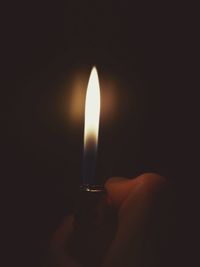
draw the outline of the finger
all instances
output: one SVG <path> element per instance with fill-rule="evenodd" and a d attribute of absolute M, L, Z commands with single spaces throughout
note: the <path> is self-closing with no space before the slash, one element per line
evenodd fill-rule
<path fill-rule="evenodd" d="M 63 222 L 58 228 L 54 234 L 50 244 L 52 259 L 53 263 L 55 266 L 64 267 L 80 267 L 80 265 L 73 259 L 68 255 L 65 248 L 70 241 L 71 236 L 73 232 L 74 215 L 68 215 L 64 220 Z"/>
<path fill-rule="evenodd" d="M 146 232 L 148 222 L 148 216 L 153 206 L 153 202 L 157 196 L 156 192 L 160 190 L 164 185 L 166 180 L 162 177 L 156 174 L 152 174 L 143 174 L 132 180 L 120 179 L 111 179 L 107 184 L 107 189 L 115 204 L 117 204 L 119 208 L 118 221 L 118 229 L 115 237 L 106 258 L 105 262 L 104 267 L 131 266 L 137 266 L 141 263 L 142 243 L 144 236 Z"/>
<path fill-rule="evenodd" d="M 73 229 L 74 216 L 72 215 L 68 215 L 64 220 L 63 222 L 58 228 L 54 234 L 51 243 L 51 247 L 55 250 L 59 249 L 65 246 L 66 243 L 69 239 L 72 233 Z"/>
<path fill-rule="evenodd" d="M 138 183 L 136 180 L 137 179 L 129 179 L 121 177 L 113 177 L 108 180 L 105 185 L 108 195 L 110 201 L 113 206 L 115 206 L 119 207 L 126 198 L 129 195 L 130 191 L 134 191 L 137 187 Z"/>
<path fill-rule="evenodd" d="M 160 186 L 165 183 L 165 179 L 161 176 L 157 174 L 151 173 L 147 173 L 141 175 L 136 178 L 132 179 L 129 179 L 121 177 L 115 177 L 111 178 L 106 182 L 105 186 L 108 194 L 109 202 L 114 206 L 120 207 L 121 205 L 124 201 L 130 194 L 131 193 L 132 194 L 141 187 L 143 187 L 143 190 L 152 191 L 150 190 L 155 189 L 163 186 Z"/>

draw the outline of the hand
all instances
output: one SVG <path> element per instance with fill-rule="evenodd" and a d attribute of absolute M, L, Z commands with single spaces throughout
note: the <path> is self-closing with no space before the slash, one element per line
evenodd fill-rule
<path fill-rule="evenodd" d="M 109 179 L 105 185 L 107 192 L 110 205 L 118 211 L 118 225 L 116 234 L 107 251 L 103 261 L 103 267 L 124 267 L 135 266 L 133 267 L 141 266 L 145 256 L 146 261 L 150 253 L 150 249 L 152 253 L 152 245 L 145 253 L 144 245 L 151 242 L 152 237 L 152 225 L 159 227 L 154 220 L 154 218 L 158 219 L 156 206 L 156 203 L 160 203 L 167 184 L 165 178 L 153 173 L 141 175 L 134 179 L 119 178 L 119 177 Z M 76 260 L 71 258 L 65 251 L 66 243 L 70 241 L 70 237 L 73 233 L 73 223 L 74 217 L 71 215 L 65 219 L 63 223 L 56 232 L 52 240 L 51 247 L 51 251 L 54 257 L 55 266 L 64 267 L 82 267 Z M 151 266 L 149 261 L 147 266 Z M 144 241 L 148 239 L 148 243 Z"/>

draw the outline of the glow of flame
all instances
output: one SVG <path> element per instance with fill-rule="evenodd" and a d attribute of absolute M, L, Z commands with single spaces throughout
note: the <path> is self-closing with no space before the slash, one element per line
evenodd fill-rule
<path fill-rule="evenodd" d="M 92 144 L 96 149 L 98 142 L 99 123 L 100 113 L 100 89 L 98 75 L 96 67 L 93 67 L 90 76 L 87 89 L 85 104 L 85 114 L 84 135 L 84 149 L 85 149 Z"/>

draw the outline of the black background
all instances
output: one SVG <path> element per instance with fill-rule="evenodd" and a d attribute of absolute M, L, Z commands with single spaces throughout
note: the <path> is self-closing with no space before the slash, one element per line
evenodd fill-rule
<path fill-rule="evenodd" d="M 54 3 L 40 1 L 9 2 L 3 18 L 2 45 L 3 89 L 2 130 L 2 179 L 3 199 L 6 214 L 2 217 L 6 227 L 5 247 L 8 247 L 7 264 L 10 260 L 28 266 L 38 266 L 53 232 L 71 207 L 71 200 L 80 176 L 83 130 L 82 124 L 74 128 L 57 109 L 58 100 L 64 93 L 63 86 L 78 70 L 83 70 L 88 78 L 92 65 L 97 65 L 100 78 L 111 77 L 120 84 L 116 94 L 121 101 L 116 114 L 110 124 L 100 127 L 99 170 L 102 181 L 111 176 L 123 176 L 132 177 L 145 171 L 155 171 L 167 177 L 173 182 L 176 189 L 177 222 L 180 233 L 172 243 L 176 245 L 177 253 L 174 262 L 186 262 L 186 258 L 192 260 L 189 248 L 194 242 L 192 231 L 193 219 L 193 196 L 190 189 L 194 184 L 196 177 L 192 175 L 194 160 L 195 135 L 192 126 L 194 120 L 193 105 L 194 96 L 191 90 L 191 62 L 193 50 L 192 40 L 193 22 L 191 18 L 195 20 L 188 8 L 178 4 L 150 3 L 122 3 L 72 1 L 58 1 Z M 66 99 L 68 105 L 70 100 Z"/>

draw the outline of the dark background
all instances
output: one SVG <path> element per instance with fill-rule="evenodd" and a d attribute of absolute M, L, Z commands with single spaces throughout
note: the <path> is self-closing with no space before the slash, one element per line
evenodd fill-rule
<path fill-rule="evenodd" d="M 111 77 L 119 84 L 116 94 L 120 100 L 114 119 L 108 124 L 100 126 L 100 138 L 98 171 L 103 181 L 110 176 L 123 176 L 132 177 L 146 171 L 155 171 L 167 177 L 173 182 L 176 196 L 174 200 L 177 211 L 175 220 L 179 227 L 178 237 L 174 238 L 172 247 L 176 246 L 176 253 L 173 259 L 174 265 L 193 260 L 190 254 L 195 235 L 193 204 L 198 203 L 190 189 L 194 187 L 196 177 L 192 173 L 195 163 L 194 156 L 195 136 L 192 124 L 194 119 L 193 112 L 193 94 L 191 90 L 191 62 L 193 50 L 192 39 L 193 19 L 188 8 L 178 4 L 158 3 L 128 3 L 115 4 L 107 2 L 59 1 L 53 3 L 41 1 L 20 1 L 8 3 L 3 18 L 2 45 L 3 89 L 2 130 L 2 178 L 3 200 L 5 204 L 5 214 L 2 219 L 6 226 L 4 247 L 8 247 L 6 258 L 8 265 L 10 260 L 21 265 L 39 266 L 51 235 L 70 209 L 75 188 L 79 181 L 82 150 L 83 122 L 74 128 L 58 109 L 58 101 L 68 89 L 63 86 L 78 71 L 84 71 L 88 78 L 92 65 L 97 65 L 101 81 L 104 77 Z M 67 106 L 70 100 L 66 98 Z"/>

